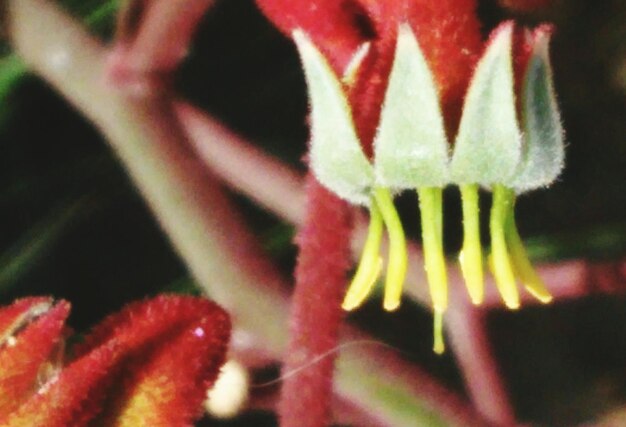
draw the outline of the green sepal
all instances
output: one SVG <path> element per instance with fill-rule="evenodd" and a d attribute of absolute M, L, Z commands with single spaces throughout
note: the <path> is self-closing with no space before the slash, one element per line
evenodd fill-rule
<path fill-rule="evenodd" d="M 523 79 L 521 108 L 524 139 L 523 156 L 519 171 L 512 183 L 512 187 L 519 193 L 549 185 L 557 178 L 564 165 L 564 134 L 553 85 L 552 71 L 549 58 L 550 29 L 541 26 L 534 34 L 533 49 Z"/>
<path fill-rule="evenodd" d="M 448 144 L 435 81 L 424 56 L 413 33 L 408 25 L 402 24 L 399 28 L 395 56 L 383 104 L 378 132 L 374 141 L 375 151 L 374 167 L 378 186 L 399 189 L 422 187 L 444 187 L 448 182 Z"/>
<path fill-rule="evenodd" d="M 373 168 L 362 150 L 354 125 L 351 111 L 340 81 L 326 60 L 304 32 L 298 29 L 292 33 L 301 57 L 307 83 L 311 108 L 311 126 L 310 167 L 320 183 L 342 198 L 356 204 L 369 205 L 374 179 Z"/>
<path fill-rule="evenodd" d="M 489 187 L 497 183 L 508 183 L 515 173 L 521 156 L 521 134 L 518 124 L 514 88 L 514 76 L 512 62 L 512 45 L 513 25 L 510 21 L 499 26 L 494 32 L 484 54 L 478 63 L 470 84 L 466 97 L 451 163 L 451 175 L 456 184 L 478 184 Z"/>

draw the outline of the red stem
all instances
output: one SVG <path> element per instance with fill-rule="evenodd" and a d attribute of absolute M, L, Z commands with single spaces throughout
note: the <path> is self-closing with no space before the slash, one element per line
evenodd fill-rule
<path fill-rule="evenodd" d="M 120 87 L 129 87 L 136 91 L 138 85 L 142 85 L 139 90 L 146 91 L 145 85 L 156 85 L 161 83 L 163 76 L 173 71 L 186 56 L 194 34 L 205 12 L 214 4 L 214 0 L 131 0 L 119 15 L 116 39 L 109 62 L 108 73 L 109 78 Z"/>
<path fill-rule="evenodd" d="M 345 288 L 345 277 L 350 264 L 351 217 L 349 208 L 320 185 L 311 175 L 307 184 L 308 207 L 304 225 L 296 238 L 300 250 L 295 274 L 296 286 L 293 296 L 290 319 L 290 339 L 284 361 L 283 372 L 291 372 L 335 348 L 339 341 L 339 329 L 344 314 L 340 307 Z M 331 354 L 298 374 L 284 379 L 278 411 L 282 427 L 321 427 L 329 424 L 333 373 L 335 356 Z"/>
<path fill-rule="evenodd" d="M 297 239 L 299 254 L 295 275 L 296 284 L 291 308 L 290 340 L 284 363 L 284 371 L 289 372 L 302 366 L 316 357 L 335 348 L 339 342 L 339 330 L 343 316 L 341 307 L 347 270 L 350 266 L 351 216 L 347 205 L 325 189 L 310 174 L 306 191 L 307 199 L 306 214 Z M 293 29 L 300 27 L 311 34 L 314 40 L 328 56 L 335 71 L 340 74 L 363 38 L 362 30 L 356 23 L 355 11 L 350 8 L 347 3 L 334 0 L 316 0 L 309 2 L 297 2 L 290 0 L 259 0 L 258 4 L 266 15 L 288 36 Z M 278 412 L 283 427 L 321 427 L 329 424 L 333 376 L 334 356 L 330 356 L 315 364 L 300 375 L 288 377 L 283 384 Z"/>
<path fill-rule="evenodd" d="M 173 70 L 186 55 L 189 49 L 190 42 L 201 19 L 209 7 L 213 4 L 213 0 L 154 0 L 148 4 L 140 25 L 140 30 L 132 44 L 129 60 L 130 67 L 139 71 L 149 72 L 153 70 Z"/>
<path fill-rule="evenodd" d="M 463 307 L 452 307 L 446 315 L 447 331 L 458 363 L 459 363 L 467 390 L 477 412 L 493 425 L 508 426 L 515 424 L 515 416 L 496 360 L 490 344 L 484 319 L 485 310 L 480 310 L 467 305 Z"/>
<path fill-rule="evenodd" d="M 274 213 L 282 219 L 292 224 L 301 225 L 305 216 L 305 196 L 303 188 L 303 177 L 297 171 L 253 145 L 200 110 L 188 104 L 181 102 L 175 105 L 177 114 L 189 137 L 189 141 L 205 165 L 223 181 L 230 186 L 238 189 L 247 188 L 242 192 L 256 203 Z"/>

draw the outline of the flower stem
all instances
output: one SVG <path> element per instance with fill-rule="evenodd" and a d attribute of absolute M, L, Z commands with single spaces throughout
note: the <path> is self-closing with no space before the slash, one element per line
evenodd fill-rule
<path fill-rule="evenodd" d="M 374 197 L 380 211 L 388 233 L 389 241 L 389 248 L 385 287 L 384 303 L 383 304 L 385 310 L 391 311 L 397 309 L 399 305 L 407 269 L 407 253 L 406 242 L 401 222 L 393 203 L 391 195 L 388 189 L 380 188 L 376 188 L 374 192 Z"/>
<path fill-rule="evenodd" d="M 490 263 L 495 279 L 497 287 L 506 306 L 511 309 L 515 309 L 519 308 L 519 295 L 517 290 L 514 272 L 507 248 L 505 236 L 505 226 L 513 201 L 514 195 L 512 190 L 498 184 L 493 187 L 493 198 L 490 221 L 491 245 L 491 256 Z"/>
<path fill-rule="evenodd" d="M 372 200 L 370 210 L 370 220 L 367 237 L 358 267 L 344 300 L 342 306 L 343 309 L 349 311 L 354 309 L 361 305 L 363 301 L 371 291 L 379 276 L 382 269 L 382 259 L 379 254 L 382 237 L 383 227 L 383 220 L 380 212 L 376 204 L 375 200 Z"/>
<path fill-rule="evenodd" d="M 543 303 L 548 303 L 552 301 L 552 296 L 545 286 L 544 282 L 533 267 L 529 259 L 516 225 L 514 209 L 515 203 L 515 199 L 513 198 L 505 228 L 505 235 L 507 244 L 509 247 L 511 258 L 515 272 L 529 293 Z"/>
<path fill-rule="evenodd" d="M 460 185 L 463 215 L 464 240 L 462 249 L 459 256 L 460 265 L 467 289 L 473 304 L 477 305 L 481 304 L 484 298 L 484 282 L 483 271 L 482 248 L 480 233 L 480 218 L 478 184 Z"/>
<path fill-rule="evenodd" d="M 351 211 L 349 207 L 315 180 L 310 174 L 307 189 L 308 210 L 305 221 L 298 233 L 297 241 L 299 250 L 295 275 L 296 282 L 292 300 L 290 319 L 290 332 L 288 348 L 283 360 L 283 374 L 307 367 L 296 375 L 284 377 L 278 410 L 281 427 L 321 427 L 329 424 L 335 354 L 329 355 L 339 345 L 339 330 L 344 313 L 340 305 L 344 295 L 346 274 L 351 264 L 350 259 Z"/>

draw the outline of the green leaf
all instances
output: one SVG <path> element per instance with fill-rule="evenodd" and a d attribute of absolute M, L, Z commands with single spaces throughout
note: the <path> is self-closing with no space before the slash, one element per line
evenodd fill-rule
<path fill-rule="evenodd" d="M 557 178 L 564 165 L 564 135 L 552 80 L 552 72 L 549 59 L 549 50 L 550 30 L 540 27 L 535 34 L 533 49 L 529 62 L 525 71 L 522 93 L 522 116 L 524 135 L 524 149 L 521 169 L 512 184 L 518 193 L 549 185 Z"/>
<path fill-rule="evenodd" d="M 507 22 L 496 29 L 484 54 L 478 63 L 469 87 L 464 106 L 451 164 L 452 179 L 458 184 L 479 184 L 489 187 L 497 183 L 507 184 L 514 175 L 521 156 L 521 135 L 517 121 L 514 88 L 514 77 L 512 63 L 512 41 L 513 23 Z"/>
<path fill-rule="evenodd" d="M 18 79 L 26 72 L 26 67 L 18 56 L 14 54 L 10 54 L 0 60 L 0 102 L 4 102 L 4 99 Z"/>
<path fill-rule="evenodd" d="M 301 57 L 309 92 L 309 98 L 311 106 L 311 130 L 310 165 L 319 182 L 342 198 L 353 203 L 367 205 L 370 200 L 370 194 L 374 179 L 373 169 L 362 149 L 355 130 L 350 108 L 340 82 L 324 57 L 301 30 L 294 30 L 293 36 Z"/>
<path fill-rule="evenodd" d="M 10 54 L 0 59 L 0 126 L 4 122 L 8 115 L 12 110 L 11 103 L 7 102 L 8 97 L 15 86 L 20 79 L 26 72 L 26 67 L 18 56 L 14 54 Z"/>
<path fill-rule="evenodd" d="M 67 229 L 93 210 L 95 206 L 89 195 L 63 205 L 59 210 L 55 211 L 30 229 L 15 244 L 0 255 L 0 295 L 13 289 L 34 266 L 39 260 L 51 251 L 54 245 Z"/>
<path fill-rule="evenodd" d="M 416 39 L 409 26 L 403 23 L 399 29 L 396 51 L 382 110 L 379 130 L 374 142 L 375 146 L 375 159 L 374 166 L 378 185 L 400 189 L 422 187 L 444 187 L 448 182 L 447 166 L 448 160 L 448 144 L 435 81 Z"/>
<path fill-rule="evenodd" d="M 626 223 L 610 223 L 586 228 L 581 230 L 571 231 L 555 234 L 531 237 L 525 240 L 526 247 L 530 258 L 536 260 L 549 261 L 582 258 L 598 260 L 608 260 L 621 258 L 626 251 Z"/>
<path fill-rule="evenodd" d="M 116 12 L 119 10 L 122 1 L 118 0 L 67 0 L 63 2 L 64 7 L 68 8 L 72 13 L 82 18 L 87 26 L 92 30 L 101 31 L 107 26 L 113 23 Z"/>

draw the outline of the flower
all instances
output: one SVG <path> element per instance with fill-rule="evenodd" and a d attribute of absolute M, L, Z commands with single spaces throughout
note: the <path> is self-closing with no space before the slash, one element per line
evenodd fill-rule
<path fill-rule="evenodd" d="M 522 281 L 530 293 L 545 303 L 551 300 L 549 292 L 530 264 L 516 227 L 513 208 L 516 195 L 537 188 L 550 185 L 557 177 L 563 166 L 564 153 L 563 130 L 553 88 L 551 67 L 549 62 L 548 45 L 552 29 L 546 25 L 538 27 L 533 33 L 523 31 L 518 61 L 514 65 L 514 24 L 507 21 L 494 30 L 468 88 L 450 167 L 452 179 L 460 187 L 463 200 L 465 239 L 460 258 L 462 270 L 474 303 L 479 304 L 482 300 L 482 269 L 480 235 L 478 228 L 478 186 L 494 191 L 490 220 L 491 254 L 489 263 L 501 295 L 508 308 L 515 309 L 519 307 L 519 297 L 516 285 L 516 276 Z M 519 88 L 516 95 L 516 79 Z"/>
<path fill-rule="evenodd" d="M 74 351 L 75 355 L 68 363 L 63 363 L 64 345 L 63 333 L 70 306 L 66 301 L 55 302 L 50 298 L 29 298 L 18 300 L 8 307 L 0 309 L 0 422 L 4 426 L 81 426 L 96 422 L 111 426 L 189 426 L 201 414 L 202 404 L 207 388 L 213 384 L 224 360 L 230 329 L 229 316 L 214 303 L 200 298 L 177 296 L 160 296 L 150 300 L 133 303 L 100 323 Z"/>
<path fill-rule="evenodd" d="M 515 224 L 513 209 L 516 194 L 550 184 L 563 167 L 563 134 L 553 88 L 548 52 L 551 27 L 541 26 L 532 34 L 526 31 L 520 44 L 524 48 L 514 62 L 514 24 L 506 21 L 494 31 L 475 69 L 467 90 L 453 152 L 450 158 L 446 124 L 440 103 L 439 86 L 430 64 L 409 24 L 398 24 L 392 65 L 388 75 L 379 120 L 373 140 L 373 153 L 370 160 L 364 149 L 346 88 L 353 84 L 360 68 L 369 55 L 369 44 L 363 44 L 356 51 L 343 76 L 337 76 L 329 62 L 303 30 L 295 29 L 293 36 L 301 57 L 309 92 L 311 111 L 310 166 L 320 183 L 340 197 L 354 204 L 368 207 L 370 211 L 369 231 L 359 264 L 343 304 L 346 311 L 358 307 L 371 291 L 382 270 L 382 259 L 379 254 L 383 229 L 387 229 L 390 244 L 385 284 L 384 309 L 391 310 L 398 308 L 407 266 L 406 244 L 401 222 L 393 204 L 392 194 L 407 189 L 417 189 L 421 213 L 425 265 L 435 316 L 435 351 L 443 352 L 442 319 L 448 303 L 446 269 L 442 238 L 442 189 L 449 184 L 460 185 L 463 204 L 465 237 L 460 262 L 472 303 L 481 304 L 483 297 L 482 248 L 479 229 L 478 188 L 483 187 L 494 192 L 490 224 L 492 253 L 489 262 L 506 307 L 519 308 L 516 277 L 542 302 L 550 302 L 551 296 L 529 262 Z"/>

